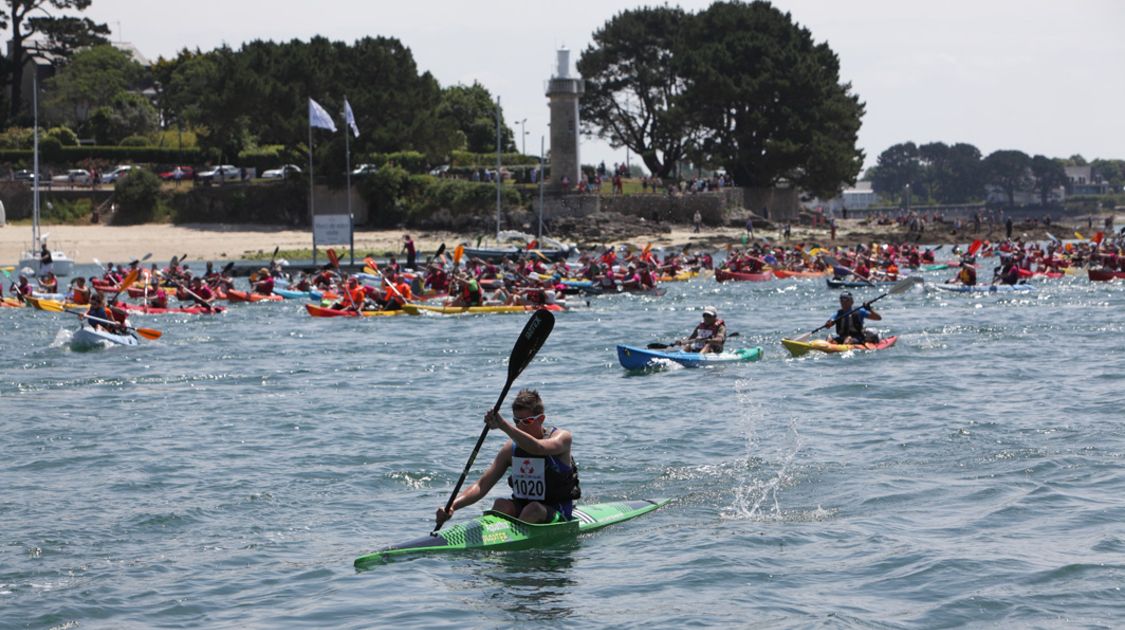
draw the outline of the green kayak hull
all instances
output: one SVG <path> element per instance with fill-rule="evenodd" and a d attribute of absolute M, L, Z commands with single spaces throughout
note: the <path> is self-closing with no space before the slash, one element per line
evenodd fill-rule
<path fill-rule="evenodd" d="M 531 524 L 499 512 L 489 511 L 465 523 L 452 526 L 443 531 L 361 556 L 354 561 L 356 569 L 364 569 L 400 556 L 420 554 L 477 550 L 515 550 L 547 545 L 643 515 L 667 504 L 671 498 L 654 499 L 575 506 L 572 520 L 546 524 Z"/>

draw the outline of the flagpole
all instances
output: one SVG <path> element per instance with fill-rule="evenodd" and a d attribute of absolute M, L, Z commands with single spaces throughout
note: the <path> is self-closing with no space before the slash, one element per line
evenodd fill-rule
<path fill-rule="evenodd" d="M 309 206 L 310 226 L 312 230 L 312 259 L 314 268 L 317 263 L 317 248 L 315 228 L 314 195 L 313 148 L 313 140 L 311 110 L 311 105 L 310 110 L 308 133 L 310 190 L 309 195 Z"/>
<path fill-rule="evenodd" d="M 349 241 L 350 259 L 350 263 L 353 268 L 355 264 L 354 247 L 354 216 L 352 212 L 352 205 L 350 175 L 351 171 L 350 166 L 350 138 L 351 130 L 347 112 L 350 107 L 345 94 L 344 100 L 345 106 L 345 127 L 344 132 L 345 138 L 346 160 L 347 204 L 347 210 L 349 217 L 349 224 L 350 236 Z"/>
<path fill-rule="evenodd" d="M 501 151 L 500 102 L 500 97 L 497 95 L 496 106 L 497 153 L 496 186 L 497 201 L 496 220 L 497 242 L 500 238 L 501 216 Z"/>

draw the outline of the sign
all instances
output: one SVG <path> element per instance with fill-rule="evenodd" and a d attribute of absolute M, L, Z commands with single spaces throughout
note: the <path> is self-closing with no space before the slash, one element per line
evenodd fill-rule
<path fill-rule="evenodd" d="M 351 239 L 351 223 L 349 214 L 335 214 L 331 215 L 314 215 L 314 240 L 317 245 L 338 245 L 349 244 Z"/>

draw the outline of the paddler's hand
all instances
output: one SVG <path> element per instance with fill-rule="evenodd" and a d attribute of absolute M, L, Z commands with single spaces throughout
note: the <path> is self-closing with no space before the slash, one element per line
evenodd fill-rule
<path fill-rule="evenodd" d="M 873 311 L 873 307 L 872 307 L 870 302 L 866 302 L 861 306 L 870 312 Z"/>
<path fill-rule="evenodd" d="M 500 429 L 504 423 L 504 420 L 497 410 L 491 409 L 484 415 L 484 421 L 490 429 Z"/>
<path fill-rule="evenodd" d="M 451 508 L 447 511 L 445 507 L 439 507 L 436 512 L 435 518 L 436 520 L 436 526 L 440 527 L 443 523 L 452 518 L 454 510 Z"/>

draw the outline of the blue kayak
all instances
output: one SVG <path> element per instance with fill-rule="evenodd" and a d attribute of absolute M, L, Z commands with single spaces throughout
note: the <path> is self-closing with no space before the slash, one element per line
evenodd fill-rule
<path fill-rule="evenodd" d="M 758 361 L 762 356 L 763 352 L 761 347 L 746 348 L 715 353 L 704 354 L 676 349 L 658 350 L 626 345 L 617 345 L 617 352 L 619 361 L 624 368 L 630 370 L 641 370 L 656 367 L 660 367 L 662 363 L 673 362 L 689 367 L 698 367 L 715 364 Z"/>
<path fill-rule="evenodd" d="M 299 291 L 274 287 L 273 292 L 287 299 L 310 299 L 311 296 L 309 291 Z"/>

